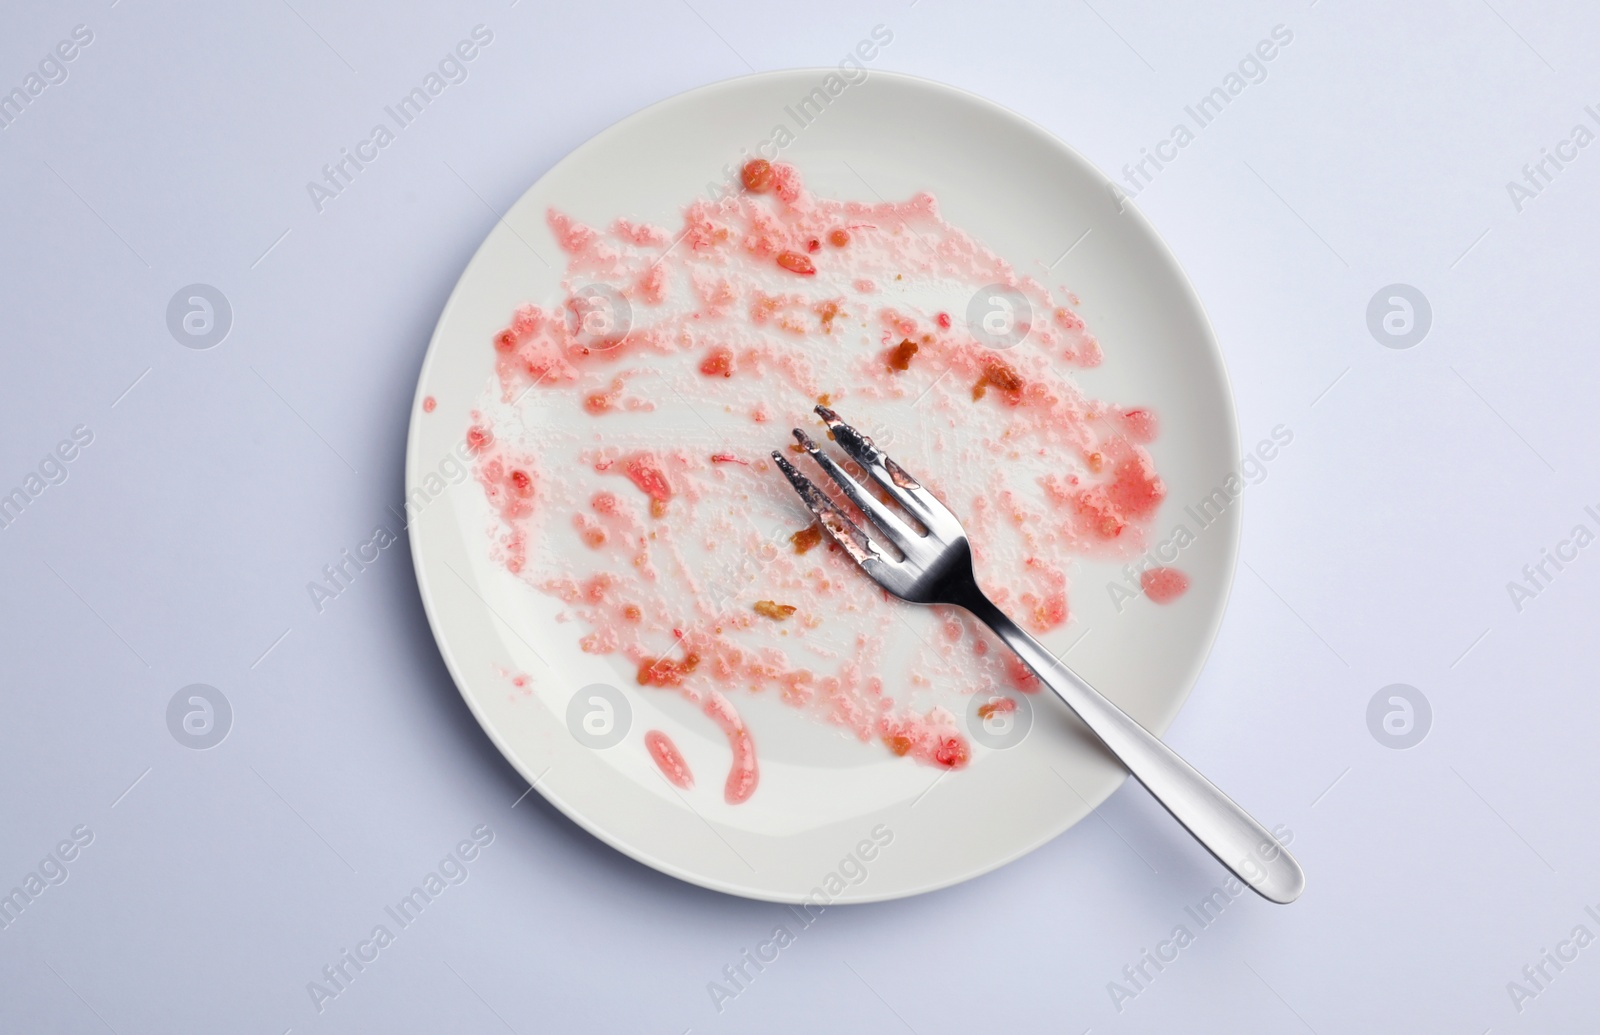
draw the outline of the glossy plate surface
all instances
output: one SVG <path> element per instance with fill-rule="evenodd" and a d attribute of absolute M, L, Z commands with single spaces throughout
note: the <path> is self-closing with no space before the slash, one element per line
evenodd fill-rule
<path fill-rule="evenodd" d="M 736 700 L 761 751 L 761 785 L 749 802 L 729 806 L 719 794 L 728 742 L 696 709 L 670 693 L 637 686 L 631 666 L 580 651 L 576 625 L 555 621 L 560 605 L 511 575 L 490 556 L 493 515 L 477 482 L 455 474 L 471 412 L 495 383 L 492 339 L 521 303 L 560 300 L 562 254 L 545 220 L 551 206 L 602 228 L 620 216 L 676 228 L 684 204 L 793 118 L 789 111 L 822 83 L 826 69 L 755 75 L 695 90 L 636 113 L 585 143 L 534 184 L 487 236 L 445 307 L 423 365 L 409 434 L 406 476 L 412 547 L 421 593 L 444 658 L 470 708 L 502 752 L 542 794 L 593 834 L 648 865 L 697 884 L 739 895 L 793 903 L 822 888 L 831 901 L 872 901 L 932 890 L 990 871 L 1064 831 L 1112 792 L 1126 776 L 1048 694 L 1035 696 L 1031 729 L 1019 745 L 998 750 L 974 743 L 971 765 L 948 774 L 849 738 L 767 695 Z M 1149 448 L 1168 493 L 1149 530 L 1148 546 L 1171 541 L 1181 525 L 1193 538 L 1174 555 L 1192 586 L 1167 607 L 1107 589 L 1127 585 L 1122 559 L 1075 560 L 1069 568 L 1072 619 L 1042 639 L 1153 732 L 1167 728 L 1200 671 L 1222 616 L 1236 561 L 1240 504 L 1207 509 L 1204 525 L 1190 507 L 1238 494 L 1236 424 L 1220 352 L 1197 298 L 1167 247 L 1131 205 L 1121 205 L 1105 178 L 1067 146 L 1014 113 L 951 87 L 878 71 L 848 87 L 780 152 L 820 195 L 868 201 L 932 192 L 945 219 L 983 241 L 1018 269 L 1075 291 L 1082 316 L 1105 350 L 1100 367 L 1070 374 L 1090 397 L 1154 409 L 1163 429 Z M 613 685 L 626 700 L 628 735 L 615 748 L 587 748 L 568 731 L 573 695 L 595 683 Z M 665 783 L 639 742 L 647 729 L 667 730 L 703 777 L 688 795 Z M 773 427 L 768 444 L 746 426 L 737 434 L 768 449 L 782 447 L 787 428 Z M 529 693 L 511 686 L 512 673 L 526 674 Z"/>

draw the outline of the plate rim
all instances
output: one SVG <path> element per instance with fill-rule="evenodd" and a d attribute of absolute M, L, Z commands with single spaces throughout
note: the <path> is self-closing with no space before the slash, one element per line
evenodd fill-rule
<path fill-rule="evenodd" d="M 467 690 L 461 667 L 441 629 L 438 606 L 417 536 L 408 521 L 406 529 L 418 590 L 433 640 L 456 688 L 478 725 L 503 757 L 535 790 L 566 817 L 607 846 L 648 867 L 698 887 L 746 899 L 786 904 L 803 903 L 807 892 L 785 894 L 710 876 L 664 860 L 638 845 L 612 834 L 539 782 L 543 775 L 531 773 Z M 1152 222 L 1106 173 L 1055 133 L 1026 116 L 988 97 L 949 83 L 901 71 L 873 69 L 860 82 L 879 77 L 901 81 L 975 105 L 994 117 L 1012 122 L 1050 144 L 1098 180 L 1119 201 L 1122 215 L 1131 215 L 1178 276 L 1181 289 L 1197 313 L 1205 341 L 1217 362 L 1230 455 L 1236 464 L 1241 454 L 1238 410 L 1225 356 L 1213 323 L 1186 268 Z M 1218 606 L 1209 614 L 1193 664 L 1157 720 L 1146 727 L 1162 738 L 1190 698 L 1210 658 L 1230 604 L 1238 573 L 1244 516 L 1242 493 L 1229 508 L 1230 520 L 1226 529 L 1224 576 Z M 749 73 L 698 85 L 647 104 L 590 135 L 537 176 L 505 210 L 510 213 L 547 178 L 579 158 L 592 144 L 652 115 L 698 97 L 740 87 L 753 81 L 834 73 L 832 66 L 800 66 Z M 403 491 L 408 497 L 420 479 L 423 401 L 430 372 L 438 355 L 443 331 L 471 272 L 505 222 L 505 215 L 498 216 L 461 270 L 437 318 L 418 370 L 407 433 Z M 1100 793 L 1085 797 L 1085 813 L 1016 850 L 959 873 L 891 891 L 838 897 L 829 905 L 864 904 L 909 898 L 961 884 L 1001 869 L 1070 831 L 1127 783 L 1129 773 Z"/>

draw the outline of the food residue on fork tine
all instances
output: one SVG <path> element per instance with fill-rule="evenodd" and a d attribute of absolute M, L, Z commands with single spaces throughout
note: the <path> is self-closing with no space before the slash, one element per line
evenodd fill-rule
<path fill-rule="evenodd" d="M 804 451 L 796 442 L 783 451 L 781 428 L 816 425 L 812 406 L 837 406 L 963 518 L 980 579 L 998 604 L 1039 635 L 1063 629 L 1072 617 L 1068 567 L 1075 558 L 1135 559 L 1167 490 L 1146 447 L 1159 435 L 1156 415 L 1137 400 L 1099 401 L 1083 393 L 1067 371 L 1098 366 L 1102 351 L 1065 292 L 1013 267 L 942 217 L 931 194 L 898 201 L 832 199 L 810 192 L 795 167 L 760 159 L 747 162 L 722 196 L 689 200 L 674 228 L 623 219 L 594 227 L 552 208 L 546 222 L 566 260 L 561 296 L 522 306 L 484 344 L 496 375 L 465 430 L 472 473 L 489 505 L 490 555 L 533 590 L 559 602 L 558 625 L 585 651 L 629 667 L 640 692 L 679 694 L 727 741 L 726 801 L 746 802 L 760 783 L 755 743 L 736 702 L 770 696 L 887 754 L 946 769 L 970 763 L 961 694 L 981 694 L 1004 709 L 1003 688 L 1037 691 L 1037 681 L 977 623 L 908 613 L 857 570 L 848 553 L 864 549 L 841 528 L 848 549 L 840 549 L 800 505 L 773 460 Z M 1023 343 L 999 350 L 964 319 L 973 298 L 996 284 L 1026 299 L 1030 313 Z M 1155 569 L 1140 586 L 1153 603 L 1181 595 L 1188 579 L 1175 569 Z M 683 759 L 662 731 L 650 730 L 644 746 L 669 780 Z M 912 638 L 906 631 L 931 620 L 943 634 Z"/>

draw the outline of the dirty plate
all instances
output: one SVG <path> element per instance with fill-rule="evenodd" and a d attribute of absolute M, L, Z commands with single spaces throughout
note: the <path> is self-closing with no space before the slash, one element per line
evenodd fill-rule
<path fill-rule="evenodd" d="M 583 625 L 559 618 L 568 607 L 508 571 L 499 516 L 470 470 L 466 433 L 487 399 L 499 398 L 493 341 L 522 303 L 562 304 L 565 255 L 546 218 L 552 207 L 601 229 L 620 216 L 677 229 L 685 205 L 758 150 L 798 169 L 818 196 L 874 203 L 932 193 L 943 217 L 1040 282 L 1076 293 L 1077 310 L 1104 350 L 1103 363 L 1069 373 L 1087 396 L 1157 413 L 1161 432 L 1146 448 L 1167 490 L 1141 545 L 1189 578 L 1187 593 L 1158 606 L 1123 569 L 1141 553 L 1064 557 L 1071 617 L 1041 638 L 1087 678 L 1154 732 L 1167 728 L 1197 677 L 1220 621 L 1235 566 L 1239 521 L 1236 427 L 1220 352 L 1195 294 L 1164 242 L 1092 166 L 1050 134 L 1005 109 L 951 87 L 884 72 L 850 82 L 829 69 L 762 74 L 709 86 L 657 104 L 600 133 L 542 176 L 492 230 L 463 274 L 440 319 L 423 366 L 407 443 L 407 512 L 420 591 L 447 667 L 484 730 L 537 791 L 594 835 L 653 868 L 722 892 L 775 901 L 873 901 L 952 885 L 1013 860 L 1075 824 L 1126 778 L 1051 696 L 1019 694 L 1019 710 L 977 719 L 958 686 L 940 687 L 971 751 L 964 767 L 948 771 L 849 735 L 767 693 L 729 692 L 760 755 L 760 787 L 737 805 L 723 794 L 731 744 L 717 724 L 675 692 L 639 685 L 635 665 L 580 649 Z M 765 427 L 715 409 L 707 426 L 758 458 L 787 442 L 787 419 Z M 648 730 L 668 734 L 697 777 L 692 790 L 669 784 L 644 744 Z M 882 672 L 888 685 L 917 669 L 917 638 L 937 629 L 938 616 L 906 607 L 906 648 Z M 607 414 L 635 437 L 682 401 L 666 399 L 654 412 Z M 529 390 L 516 405 L 528 427 L 553 419 L 546 393 Z M 938 472 L 913 466 L 915 428 L 900 427 L 895 452 L 932 485 Z M 872 426 L 866 395 L 844 416 Z M 1051 456 L 997 462 L 1052 466 Z"/>

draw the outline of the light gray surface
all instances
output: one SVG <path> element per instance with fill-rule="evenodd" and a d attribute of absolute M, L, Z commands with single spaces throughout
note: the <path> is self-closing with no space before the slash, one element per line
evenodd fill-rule
<path fill-rule="evenodd" d="M 1506 186 L 1581 124 L 1600 133 L 1600 18 L 1569 4 L 1245 4 L 1201 16 L 1163 4 L 771 6 L 465 4 L 428 10 L 320 3 L 162 6 L 9 4 L 0 19 L 0 90 L 19 84 L 80 23 L 94 38 L 0 136 L 1 490 L 18 485 L 81 424 L 94 439 L 0 536 L 5 675 L 0 890 L 22 882 L 76 828 L 94 837 L 0 935 L 0 1028 L 9 1031 L 894 1031 L 1574 1031 L 1595 1017 L 1600 946 L 1583 949 L 1518 1011 L 1506 986 L 1581 924 L 1600 937 L 1593 640 L 1600 547 L 1586 548 L 1518 611 L 1506 586 L 1580 524 L 1600 532 L 1600 453 L 1593 430 L 1597 146 L 1584 148 L 1519 212 Z M 1153 147 L 1279 23 L 1294 40 L 1137 198 L 1188 268 L 1224 342 L 1247 443 L 1285 424 L 1295 438 L 1248 493 L 1244 561 L 1214 658 L 1169 739 L 1267 823 L 1289 827 L 1310 886 L 1288 909 L 1240 896 L 1204 929 L 1188 912 L 1224 875 L 1132 785 L 1064 837 L 993 875 L 917 900 L 828 911 L 804 931 L 786 909 L 703 892 L 635 864 L 576 829 L 525 788 L 472 722 L 438 661 L 403 548 L 392 547 L 319 615 L 305 584 L 396 517 L 406 414 L 424 343 L 452 283 L 499 211 L 575 144 L 632 110 L 679 90 L 756 69 L 833 63 L 879 22 L 895 35 L 875 64 L 960 84 L 1034 117 L 1112 173 Z M 453 84 L 319 215 L 304 187 L 481 22 L 495 37 Z M 182 348 L 166 328 L 168 299 L 195 282 L 218 287 L 234 309 L 231 333 L 210 351 Z M 1416 286 L 1432 304 L 1432 330 L 1415 348 L 1383 348 L 1367 329 L 1368 300 L 1393 282 Z M 1418 746 L 1395 751 L 1368 729 L 1368 700 L 1394 682 L 1416 687 L 1432 706 L 1432 728 Z M 168 700 L 195 682 L 220 689 L 234 713 L 226 740 L 206 751 L 168 730 Z M 402 930 L 384 912 L 481 825 L 495 837 L 417 921 Z M 382 922 L 397 936 L 319 1015 L 306 986 Z M 782 923 L 798 935 L 719 1015 L 706 986 Z M 1195 938 L 1119 1011 L 1107 986 L 1182 923 Z"/>

